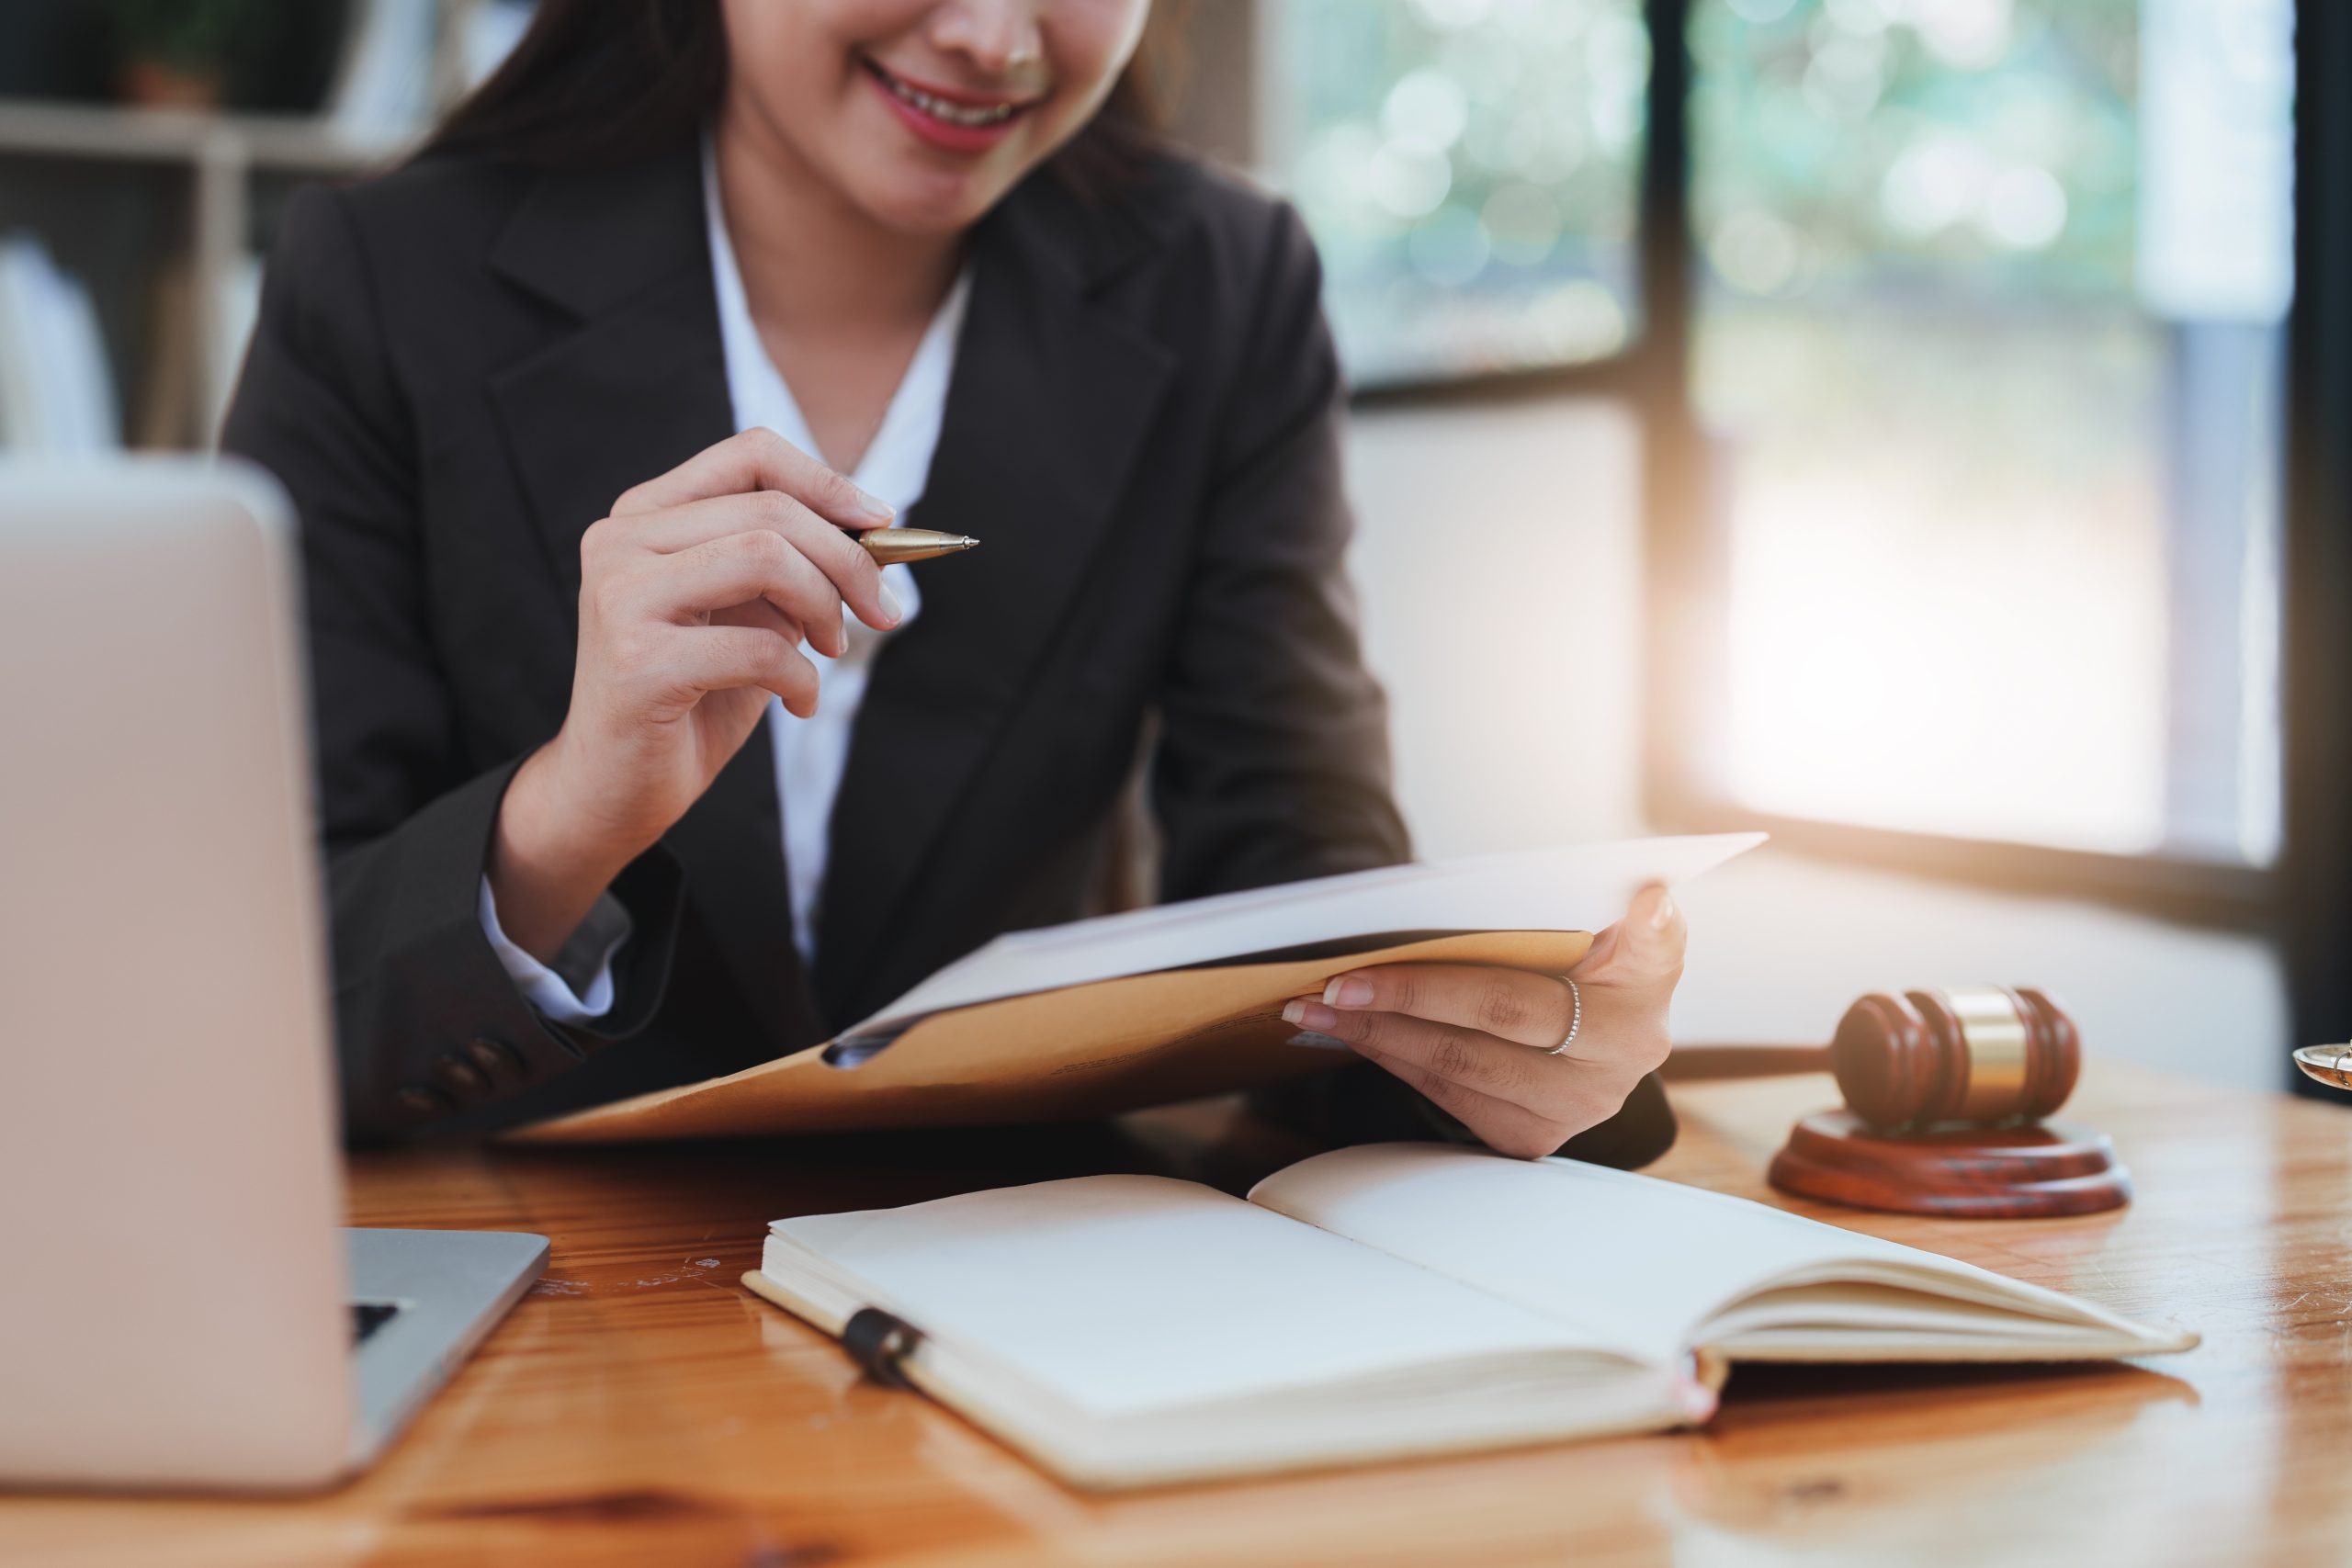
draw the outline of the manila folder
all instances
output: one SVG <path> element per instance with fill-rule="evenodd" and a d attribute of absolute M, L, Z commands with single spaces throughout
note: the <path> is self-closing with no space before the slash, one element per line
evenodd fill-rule
<path fill-rule="evenodd" d="M 1626 841 L 1375 870 L 1148 909 L 1001 938 L 937 974 L 837 1040 L 720 1077 L 645 1094 L 517 1129 L 509 1139 L 537 1143 L 594 1143 L 1086 1119 L 1281 1081 L 1356 1060 L 1346 1049 L 1301 1032 L 1280 1016 L 1287 999 L 1318 993 L 1332 976 L 1374 964 L 1443 961 L 1565 973 L 1642 885 L 1682 882 L 1761 840 L 1758 834 Z"/>

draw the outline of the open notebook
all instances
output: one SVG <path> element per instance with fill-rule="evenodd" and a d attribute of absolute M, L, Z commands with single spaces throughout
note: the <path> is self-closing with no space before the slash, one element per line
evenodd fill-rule
<path fill-rule="evenodd" d="M 898 1373 L 1074 1484 L 1106 1488 L 1681 1426 L 1705 1420 L 1730 1362 L 1755 1361 L 2000 1361 L 2096 1359 L 2189 1348 L 2194 1335 L 2138 1325 L 2105 1309 L 1944 1258 L 1699 1189 L 1563 1159 L 1529 1162 L 1437 1145 L 1380 1145 L 1322 1154 L 1266 1178 L 1242 1201 L 1196 1184 L 1147 1176 L 1087 1176 L 901 1207 L 776 1221 L 749 1287 L 836 1337 L 862 1309 L 879 1309 L 919 1331 Z"/>
<path fill-rule="evenodd" d="M 1621 917 L 1638 888 L 1656 882 L 1678 886 L 1762 840 L 1759 833 L 1613 841 L 1384 868 L 1195 900 L 1004 935 L 942 969 L 832 1041 L 723 1077 L 660 1090 L 538 1123 L 509 1135 L 530 1142 L 599 1142 L 1089 1118 L 1273 1082 L 1337 1065 L 1280 1016 L 1286 999 L 1319 991 L 1332 975 L 1370 964 L 1437 960 L 1564 972 L 1584 956 L 1595 932 Z"/>

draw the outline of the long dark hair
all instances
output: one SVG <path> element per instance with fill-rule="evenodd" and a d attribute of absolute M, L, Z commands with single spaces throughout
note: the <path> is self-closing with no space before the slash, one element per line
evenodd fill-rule
<path fill-rule="evenodd" d="M 506 61 L 447 116 L 416 156 L 465 152 L 537 168 L 594 168 L 630 162 L 690 141 L 723 96 L 729 62 L 718 0 L 539 0 L 533 20 Z M 1159 106 L 1170 69 L 1162 16 L 1156 14 L 1144 43 L 1092 119 L 1047 164 L 1052 173 L 1083 199 L 1104 199 L 1135 179 L 1161 143 Z"/>

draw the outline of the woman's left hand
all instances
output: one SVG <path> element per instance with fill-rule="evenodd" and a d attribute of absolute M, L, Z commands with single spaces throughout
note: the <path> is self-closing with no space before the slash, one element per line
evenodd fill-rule
<path fill-rule="evenodd" d="M 1288 1022 L 1340 1039 L 1442 1107 L 1498 1152 L 1528 1159 L 1551 1155 L 1567 1139 L 1613 1116 L 1643 1076 L 1661 1066 L 1668 1052 L 1668 1009 L 1683 964 L 1687 933 L 1680 913 L 1663 886 L 1638 895 L 1626 919 L 1600 934 L 1586 957 L 1568 972 L 1581 994 L 1582 1020 L 1565 1054 L 1550 1054 L 1568 1035 L 1576 1010 L 1570 987 L 1556 976 L 1510 968 L 1443 964 L 1404 964 L 1360 968 L 1333 977 L 1319 1000 L 1295 999 L 1283 1010 Z"/>

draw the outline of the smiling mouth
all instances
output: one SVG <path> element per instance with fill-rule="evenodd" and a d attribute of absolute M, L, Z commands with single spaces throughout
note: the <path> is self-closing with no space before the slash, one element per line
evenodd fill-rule
<path fill-rule="evenodd" d="M 1000 126 L 1033 107 L 1038 99 L 988 102 L 958 101 L 914 85 L 896 76 L 869 58 L 861 58 L 860 63 L 894 98 L 945 124 L 967 130 L 986 130 Z"/>

